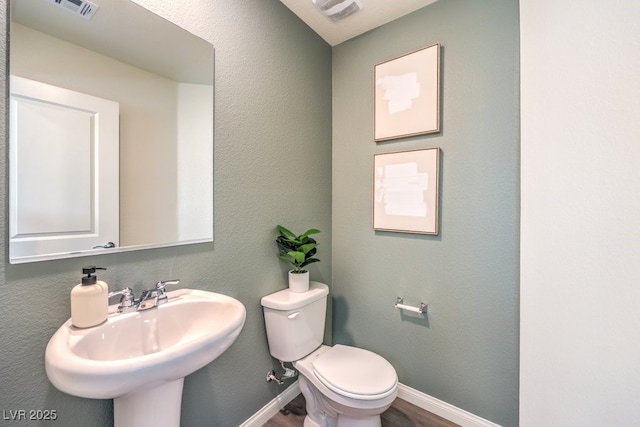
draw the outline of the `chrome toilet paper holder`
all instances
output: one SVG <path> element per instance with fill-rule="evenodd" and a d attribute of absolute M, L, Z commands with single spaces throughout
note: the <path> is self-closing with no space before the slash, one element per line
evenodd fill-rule
<path fill-rule="evenodd" d="M 399 297 L 397 297 L 394 307 L 398 309 L 421 314 L 425 314 L 427 310 L 427 305 L 421 302 L 419 307 L 404 304 L 403 298 Z"/>

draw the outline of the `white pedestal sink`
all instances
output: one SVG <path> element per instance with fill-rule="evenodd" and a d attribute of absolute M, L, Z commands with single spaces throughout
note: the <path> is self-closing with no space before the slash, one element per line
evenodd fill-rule
<path fill-rule="evenodd" d="M 179 427 L 182 390 L 184 377 L 212 362 L 234 342 L 243 327 L 247 311 L 242 303 L 231 297 L 211 292 L 187 289 L 168 292 L 169 301 L 158 307 L 143 311 L 120 314 L 115 312 L 116 306 L 110 307 L 110 314 L 106 322 L 93 328 L 81 329 L 74 327 L 69 320 L 58 329 L 46 346 L 45 365 L 48 378 L 57 389 L 72 395 L 87 398 L 114 399 L 114 427 Z"/>

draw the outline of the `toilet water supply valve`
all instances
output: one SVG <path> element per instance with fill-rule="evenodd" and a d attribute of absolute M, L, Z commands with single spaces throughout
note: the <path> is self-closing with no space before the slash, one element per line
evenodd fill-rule
<path fill-rule="evenodd" d="M 284 372 L 280 377 L 276 377 L 274 369 L 267 372 L 266 379 L 267 382 L 275 381 L 277 384 L 282 385 L 285 380 L 296 377 L 298 374 L 296 370 L 289 368 L 285 366 L 285 362 L 280 361 L 281 366 Z"/>

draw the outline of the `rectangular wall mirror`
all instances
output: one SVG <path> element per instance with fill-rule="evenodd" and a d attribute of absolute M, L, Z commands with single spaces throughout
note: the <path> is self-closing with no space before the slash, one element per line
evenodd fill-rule
<path fill-rule="evenodd" d="M 10 263 L 20 263 L 213 241 L 214 48 L 211 44 L 129 0 L 10 0 L 10 78 L 9 135 Z"/>

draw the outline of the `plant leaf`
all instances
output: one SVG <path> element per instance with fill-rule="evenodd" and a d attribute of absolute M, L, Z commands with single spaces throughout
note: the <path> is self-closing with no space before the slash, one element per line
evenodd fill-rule
<path fill-rule="evenodd" d="M 301 264 L 300 263 L 300 268 L 304 267 L 307 265 L 312 264 L 310 263 L 320 262 L 320 260 L 316 258 L 308 258 L 306 261 Z"/>
<path fill-rule="evenodd" d="M 283 236 L 279 236 L 276 240 L 277 245 L 279 249 L 282 253 L 285 253 L 296 249 L 297 245 L 293 242 L 289 240 L 288 240 Z"/>
<path fill-rule="evenodd" d="M 292 251 L 288 252 L 289 257 L 290 256 L 294 259 L 297 264 L 296 265 L 301 263 L 305 261 L 305 255 L 303 252 L 295 251 Z"/>
<path fill-rule="evenodd" d="M 281 226 L 282 225 L 277 225 L 277 228 L 280 233 L 290 239 L 295 240 L 297 239 L 297 236 L 292 232 L 286 228 Z"/>
<path fill-rule="evenodd" d="M 309 252 L 314 249 L 317 245 L 314 243 L 310 243 L 308 244 L 307 244 L 300 246 L 299 251 L 306 255 Z"/>
<path fill-rule="evenodd" d="M 286 262 L 293 266 L 293 267 L 297 269 L 298 267 L 298 266 L 291 257 L 282 255 L 284 256 L 279 256 L 279 257 L 281 260 Z"/>
<path fill-rule="evenodd" d="M 308 230 L 299 237 L 305 236 L 305 237 L 310 235 L 312 234 L 316 234 L 320 233 L 320 230 L 313 228 Z"/>

